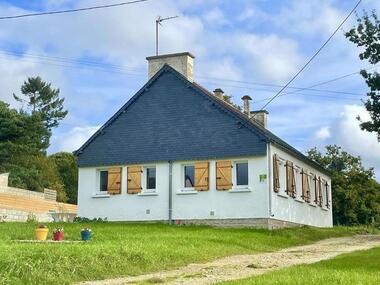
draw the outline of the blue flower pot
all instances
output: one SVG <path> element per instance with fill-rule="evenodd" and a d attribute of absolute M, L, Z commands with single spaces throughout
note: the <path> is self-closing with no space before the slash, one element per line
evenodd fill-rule
<path fill-rule="evenodd" d="M 81 231 L 81 237 L 83 241 L 87 241 L 91 239 L 91 232 L 87 231 Z"/>

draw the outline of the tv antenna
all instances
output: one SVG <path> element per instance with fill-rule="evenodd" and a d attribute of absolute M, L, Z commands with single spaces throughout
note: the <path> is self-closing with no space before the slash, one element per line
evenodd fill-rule
<path fill-rule="evenodd" d="M 174 16 L 163 18 L 160 17 L 162 16 L 158 16 L 158 18 L 156 20 L 156 56 L 158 55 L 159 51 L 159 25 L 163 26 L 162 25 L 161 22 L 172 19 L 180 17 L 178 16 Z"/>

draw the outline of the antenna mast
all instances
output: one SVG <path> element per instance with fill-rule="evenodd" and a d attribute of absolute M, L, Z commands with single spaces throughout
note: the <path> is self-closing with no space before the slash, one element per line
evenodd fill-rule
<path fill-rule="evenodd" d="M 160 17 L 162 16 L 158 16 L 158 18 L 156 20 L 156 57 L 159 53 L 159 25 L 163 26 L 162 25 L 161 22 L 172 19 L 177 18 L 180 16 L 175 16 L 163 18 Z"/>

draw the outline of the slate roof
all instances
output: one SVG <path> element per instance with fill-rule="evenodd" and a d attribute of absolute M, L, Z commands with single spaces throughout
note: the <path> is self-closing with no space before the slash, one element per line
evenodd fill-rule
<path fill-rule="evenodd" d="M 168 65 L 164 65 L 154 76 L 75 153 L 78 158 L 78 167 L 90 166 L 117 165 L 129 163 L 146 163 L 160 161 L 191 160 L 256 155 L 266 155 L 267 143 L 271 143 L 295 156 L 305 162 L 312 165 L 324 173 L 329 173 L 324 168 L 310 159 L 265 128 L 258 124 L 232 105 L 220 99 L 197 83 L 188 81 L 184 76 Z"/>

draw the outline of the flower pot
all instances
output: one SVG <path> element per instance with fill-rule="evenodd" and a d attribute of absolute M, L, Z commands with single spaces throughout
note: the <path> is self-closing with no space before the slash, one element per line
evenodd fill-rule
<path fill-rule="evenodd" d="M 56 241 L 62 241 L 64 238 L 64 232 L 56 232 L 54 233 L 53 234 L 53 240 Z"/>
<path fill-rule="evenodd" d="M 81 237 L 83 241 L 87 241 L 90 240 L 91 236 L 91 232 L 89 231 L 81 231 Z"/>
<path fill-rule="evenodd" d="M 35 231 L 35 235 L 37 240 L 42 241 L 46 240 L 49 230 L 48 228 L 37 228 Z"/>

